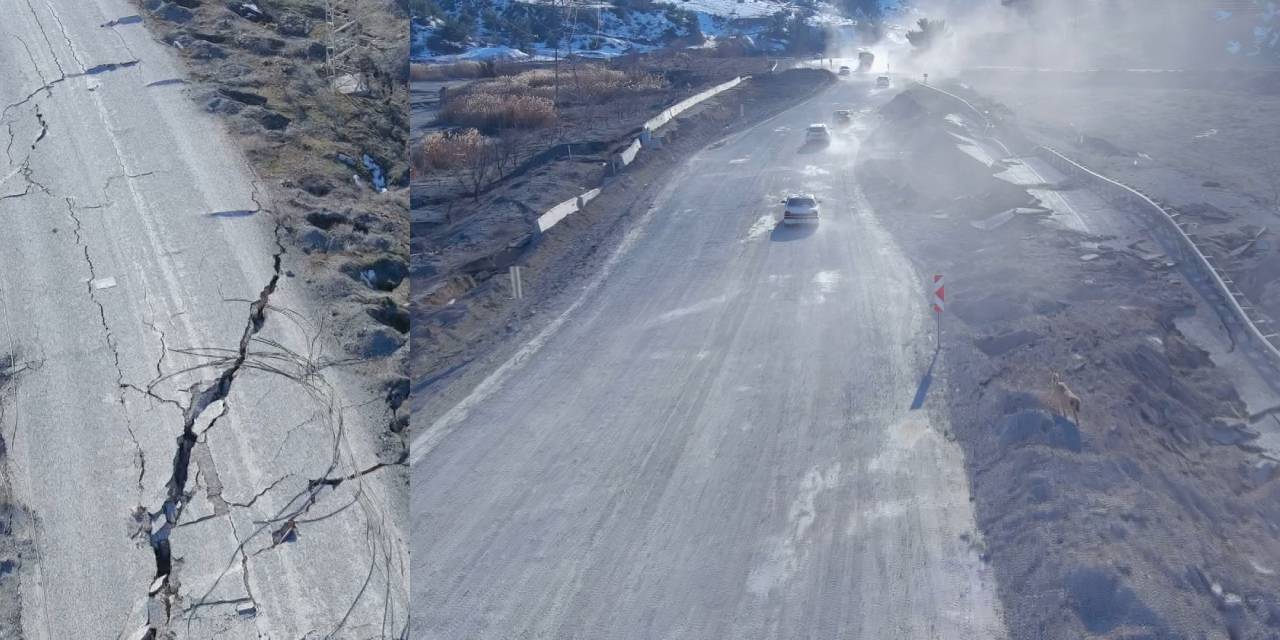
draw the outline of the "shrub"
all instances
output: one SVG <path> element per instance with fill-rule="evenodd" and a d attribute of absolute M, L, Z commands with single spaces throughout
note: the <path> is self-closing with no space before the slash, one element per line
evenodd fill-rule
<path fill-rule="evenodd" d="M 950 34 L 945 20 L 930 20 L 926 18 L 920 18 L 917 22 L 918 30 L 912 30 L 905 33 L 908 40 L 917 50 L 926 50 L 932 47 L 936 42 Z"/>

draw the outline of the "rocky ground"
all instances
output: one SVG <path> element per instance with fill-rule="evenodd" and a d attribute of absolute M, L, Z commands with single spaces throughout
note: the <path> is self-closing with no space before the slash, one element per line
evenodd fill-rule
<path fill-rule="evenodd" d="M 582 212 L 572 215 L 542 237 L 533 233 L 538 208 L 513 204 L 513 200 L 539 198 L 553 204 L 600 184 L 604 154 L 591 161 L 552 163 L 530 172 L 530 176 L 496 188 L 477 204 L 454 201 L 459 206 L 475 206 L 484 213 L 448 225 L 438 205 L 425 205 L 426 196 L 415 189 L 414 238 L 413 364 L 415 425 L 451 405 L 457 391 L 471 387 L 501 345 L 516 344 L 527 329 L 538 326 L 538 311 L 553 305 L 552 297 L 567 291 L 597 266 L 602 254 L 620 238 L 633 214 L 640 214 L 676 160 L 722 136 L 756 122 L 806 98 L 835 79 L 828 71 L 795 70 L 757 77 L 687 113 L 661 131 L 666 140 L 661 149 L 642 151 L 635 163 L 605 185 L 603 193 Z M 512 301 L 506 272 L 509 263 L 524 266 L 525 299 Z M 568 186 L 553 196 L 545 193 L 552 182 Z M 611 144 L 628 145 L 630 137 Z"/>
<path fill-rule="evenodd" d="M 1065 229 L 1034 213 L 1038 204 L 1024 189 L 992 177 L 1004 167 L 987 168 L 959 150 L 949 133 L 966 133 L 943 118 L 955 108 L 915 89 L 889 103 L 857 169 L 859 181 L 889 227 L 925 273 L 945 273 L 949 302 L 942 320 L 942 359 L 932 387 L 951 406 L 953 437 L 963 446 L 982 540 L 976 542 L 995 571 L 1011 638 L 1278 638 L 1280 632 L 1280 479 L 1276 459 L 1249 442 L 1249 424 L 1269 416 L 1251 416 L 1224 372 L 1175 323 L 1193 312 L 1196 295 L 1177 272 L 1146 252 Z M 1054 409 L 1049 376 L 1056 370 L 1083 402 L 1078 420 Z M 1030 211 L 999 225 L 986 224 L 992 215 L 1021 206 Z M 1008 138 L 1016 153 L 1029 149 L 1029 135 Z"/>
<path fill-rule="evenodd" d="M 364 47 L 352 61 L 363 73 L 367 90 L 348 94 L 335 91 L 326 70 L 327 26 L 324 0 L 270 0 L 251 3 L 231 2 L 138 0 L 145 20 L 157 38 L 174 47 L 186 63 L 189 75 L 188 95 L 222 120 L 240 144 L 270 197 L 270 212 L 281 222 L 287 249 L 287 276 L 301 279 L 331 315 L 320 320 L 346 351 L 337 358 L 360 372 L 388 402 L 388 423 L 380 426 L 385 462 L 401 461 L 406 449 L 401 433 L 408 419 L 399 408 L 407 395 L 408 291 L 408 165 L 405 147 L 408 136 L 408 17 L 401 3 L 385 0 L 356 3 Z"/>

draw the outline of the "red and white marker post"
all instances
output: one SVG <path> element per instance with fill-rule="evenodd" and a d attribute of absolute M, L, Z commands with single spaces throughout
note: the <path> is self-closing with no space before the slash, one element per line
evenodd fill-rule
<path fill-rule="evenodd" d="M 941 346 L 941 320 L 945 306 L 945 287 L 942 274 L 934 274 L 932 281 L 932 292 L 930 296 L 931 308 L 935 314 L 936 326 L 935 359 L 940 350 Z"/>

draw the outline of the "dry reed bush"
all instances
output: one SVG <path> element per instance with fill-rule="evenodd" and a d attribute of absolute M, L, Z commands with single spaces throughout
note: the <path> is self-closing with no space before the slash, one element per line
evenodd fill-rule
<path fill-rule="evenodd" d="M 555 109 L 550 98 L 532 95 L 522 95 L 514 93 L 500 94 L 481 92 L 468 92 L 463 95 L 450 98 L 439 114 L 440 120 L 456 126 L 472 127 L 488 132 L 495 132 L 502 129 L 535 129 L 550 126 L 555 120 Z"/>
<path fill-rule="evenodd" d="M 413 63 L 410 67 L 410 78 L 415 81 L 437 81 L 451 79 L 479 78 L 485 74 L 485 66 L 479 62 L 473 61 L 459 61 L 454 63 L 440 64 L 427 64 Z"/>
<path fill-rule="evenodd" d="M 473 83 L 458 91 L 458 96 L 486 96 L 490 99 L 507 96 L 531 96 L 551 100 L 558 97 L 561 105 L 574 103 L 597 104 L 628 95 L 666 89 L 668 85 L 665 79 L 658 75 L 647 73 L 629 73 L 593 64 L 562 64 L 559 76 L 559 93 L 555 92 L 556 76 L 554 69 L 536 69 Z M 458 125 L 479 126 L 458 121 Z"/>
<path fill-rule="evenodd" d="M 464 129 L 446 133 L 433 133 L 426 136 L 411 150 L 411 160 L 414 170 L 420 173 L 432 171 L 448 171 L 464 168 L 478 155 L 484 152 L 492 143 L 476 129 Z"/>

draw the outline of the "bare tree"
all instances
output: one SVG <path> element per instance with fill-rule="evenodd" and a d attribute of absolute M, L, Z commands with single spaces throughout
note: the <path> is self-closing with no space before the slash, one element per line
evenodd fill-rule
<path fill-rule="evenodd" d="M 490 183 L 497 170 L 500 154 L 495 143 L 475 129 L 462 129 L 443 134 L 428 135 L 421 144 L 421 152 L 413 161 L 424 173 L 428 170 L 448 171 L 463 190 L 477 200 L 482 189 Z"/>
<path fill-rule="evenodd" d="M 918 29 L 906 32 L 907 40 L 918 50 L 927 50 L 948 34 L 948 28 L 945 20 L 931 20 L 927 18 L 921 18 L 917 21 Z"/>
<path fill-rule="evenodd" d="M 499 155 L 493 141 L 474 130 L 469 130 L 469 134 L 461 149 L 460 168 L 459 176 L 464 188 L 469 190 L 473 200 L 478 200 L 481 191 L 491 180 L 496 168 Z"/>
<path fill-rule="evenodd" d="M 505 177 L 506 173 L 515 170 L 523 160 L 523 157 L 529 142 L 529 135 L 516 129 L 505 129 L 499 135 L 496 142 L 497 164 L 497 170 L 500 178 Z"/>

